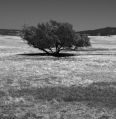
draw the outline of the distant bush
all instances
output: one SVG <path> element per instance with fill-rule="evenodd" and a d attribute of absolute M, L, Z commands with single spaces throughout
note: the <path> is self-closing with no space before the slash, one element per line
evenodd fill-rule
<path fill-rule="evenodd" d="M 89 40 L 87 36 L 78 36 L 74 30 L 73 29 L 72 25 L 68 23 L 60 23 L 52 20 L 46 23 L 40 23 L 36 26 L 38 27 L 30 26 L 29 27 L 25 26 L 22 31 L 22 35 L 21 35 L 24 40 L 27 41 L 28 44 L 33 47 L 42 50 L 48 54 L 52 54 L 58 55 L 61 50 L 66 47 L 72 48 L 70 47 L 74 46 L 79 47 L 89 46 L 90 44 Z"/>
<path fill-rule="evenodd" d="M 75 48 L 82 47 L 86 47 L 91 46 L 90 39 L 86 34 L 76 34 L 75 37 L 76 37 L 75 40 Z"/>

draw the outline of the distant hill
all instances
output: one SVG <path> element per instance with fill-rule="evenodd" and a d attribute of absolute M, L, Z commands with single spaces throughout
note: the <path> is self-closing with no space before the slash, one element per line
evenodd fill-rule
<path fill-rule="evenodd" d="M 15 36 L 19 35 L 20 31 L 21 30 L 9 29 L 0 29 L 0 35 L 8 35 Z"/>
<path fill-rule="evenodd" d="M 99 36 L 97 35 L 102 36 L 116 35 L 116 27 L 104 27 L 106 28 L 102 28 L 93 30 L 88 30 L 76 32 L 78 33 L 85 34 L 93 36 Z M 0 29 L 0 35 L 5 35 L 18 36 L 20 34 L 21 30 L 11 29 Z"/>
<path fill-rule="evenodd" d="M 107 27 L 103 28 L 92 30 L 80 31 L 76 33 L 87 34 L 93 36 L 98 36 L 98 35 L 102 36 L 115 35 L 116 35 L 116 27 Z"/>

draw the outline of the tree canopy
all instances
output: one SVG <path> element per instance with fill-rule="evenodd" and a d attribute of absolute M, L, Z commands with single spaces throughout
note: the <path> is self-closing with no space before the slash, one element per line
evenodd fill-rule
<path fill-rule="evenodd" d="M 73 30 L 73 26 L 71 24 L 67 23 L 62 23 L 55 21 L 51 20 L 51 21 L 44 23 L 40 23 L 36 26 L 38 27 L 30 26 L 24 26 L 24 27 L 22 31 L 22 35 L 21 35 L 24 40 L 28 42 L 26 43 L 35 48 L 37 48 L 44 51 L 45 52 L 49 54 L 51 53 L 52 54 L 59 54 L 59 53 L 62 49 L 66 47 L 79 46 L 79 47 L 82 46 L 82 47 L 87 45 L 80 43 L 84 41 L 84 42 L 86 41 L 82 40 L 82 38 L 78 33 L 78 37 L 75 31 Z M 84 40 L 84 37 L 83 38 Z"/>

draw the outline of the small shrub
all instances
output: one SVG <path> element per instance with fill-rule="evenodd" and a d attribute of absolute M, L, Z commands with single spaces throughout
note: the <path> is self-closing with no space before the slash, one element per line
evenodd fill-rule
<path fill-rule="evenodd" d="M 75 38 L 76 36 L 75 41 L 75 49 L 77 49 L 79 47 L 86 47 L 91 46 L 90 39 L 86 34 L 81 34 L 83 35 L 79 34 L 76 34 Z"/>

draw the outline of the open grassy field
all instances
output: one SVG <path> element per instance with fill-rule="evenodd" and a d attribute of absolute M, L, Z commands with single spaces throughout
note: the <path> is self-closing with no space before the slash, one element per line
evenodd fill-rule
<path fill-rule="evenodd" d="M 37 49 L 32 48 L 27 45 L 22 41 L 20 37 L 12 36 L 0 36 L 0 119 L 116 119 L 116 36 L 105 37 L 95 36 L 90 36 L 92 47 L 76 51 L 65 51 L 71 55 L 69 56 L 60 58 L 51 56 L 47 56 Z"/>

